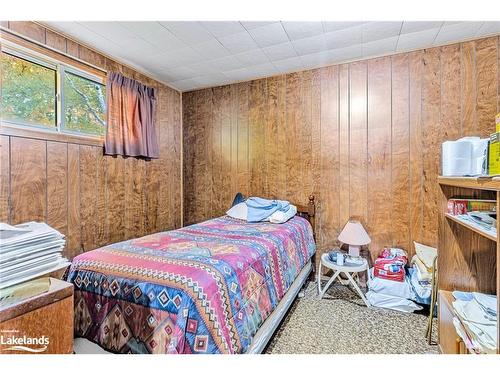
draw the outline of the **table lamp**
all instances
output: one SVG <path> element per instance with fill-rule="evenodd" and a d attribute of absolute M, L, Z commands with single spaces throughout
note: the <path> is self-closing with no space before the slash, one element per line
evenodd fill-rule
<path fill-rule="evenodd" d="M 338 240 L 343 243 L 349 245 L 349 256 L 354 257 L 359 257 L 360 251 L 360 246 L 370 244 L 371 240 L 369 236 L 360 222 L 355 220 L 349 220 L 344 227 L 342 231 L 338 237 Z"/>

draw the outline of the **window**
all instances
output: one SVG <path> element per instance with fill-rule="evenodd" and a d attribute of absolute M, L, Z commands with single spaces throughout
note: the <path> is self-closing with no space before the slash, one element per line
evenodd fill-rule
<path fill-rule="evenodd" d="M 106 102 L 106 96 L 105 87 L 103 84 L 71 72 L 65 71 L 64 76 L 63 101 L 63 109 L 64 119 L 63 126 L 66 130 L 88 134 L 104 135 L 106 130 L 105 118 Z"/>
<path fill-rule="evenodd" d="M 0 114 L 2 122 L 25 126 L 32 126 L 54 131 L 92 136 L 103 136 L 106 131 L 106 89 L 102 78 L 34 53 L 8 45 L 3 47 L 0 57 L 1 75 L 1 101 Z"/>
<path fill-rule="evenodd" d="M 35 125 L 40 125 L 55 128 L 57 124 L 56 119 L 56 70 L 47 67 L 6 53 L 2 53 L 1 65 L 2 71 L 2 106 L 1 115 L 3 120 L 19 123 L 25 123 Z"/>

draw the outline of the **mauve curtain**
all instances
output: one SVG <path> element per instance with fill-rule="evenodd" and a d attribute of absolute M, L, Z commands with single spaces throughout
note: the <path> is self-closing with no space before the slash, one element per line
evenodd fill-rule
<path fill-rule="evenodd" d="M 112 72 L 108 74 L 107 85 L 107 130 L 105 142 L 105 154 L 152 158 L 159 158 L 159 149 L 154 126 L 156 105 L 155 90 L 118 73 Z"/>

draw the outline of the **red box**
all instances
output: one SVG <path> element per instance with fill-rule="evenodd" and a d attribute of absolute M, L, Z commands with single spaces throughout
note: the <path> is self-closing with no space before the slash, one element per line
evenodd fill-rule
<path fill-rule="evenodd" d="M 447 213 L 453 215 L 457 215 L 466 214 L 467 212 L 467 208 L 468 204 L 467 200 L 451 199 L 448 200 L 447 209 Z"/>
<path fill-rule="evenodd" d="M 378 277 L 384 279 L 401 282 L 403 282 L 405 277 L 405 272 L 404 268 L 401 268 L 400 271 L 396 272 L 386 271 L 388 270 L 380 269 L 374 266 L 374 277 Z"/>

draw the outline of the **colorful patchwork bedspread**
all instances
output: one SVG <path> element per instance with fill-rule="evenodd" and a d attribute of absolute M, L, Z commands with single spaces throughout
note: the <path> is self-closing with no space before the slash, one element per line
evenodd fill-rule
<path fill-rule="evenodd" d="M 75 333 L 96 343 L 107 350 L 118 353 L 244 353 L 248 348 L 256 332 L 276 306 L 315 251 L 312 229 L 307 220 L 297 216 L 284 224 L 248 223 L 225 216 L 172 231 L 159 233 L 110 245 L 75 257 L 66 278 L 75 285 Z"/>

